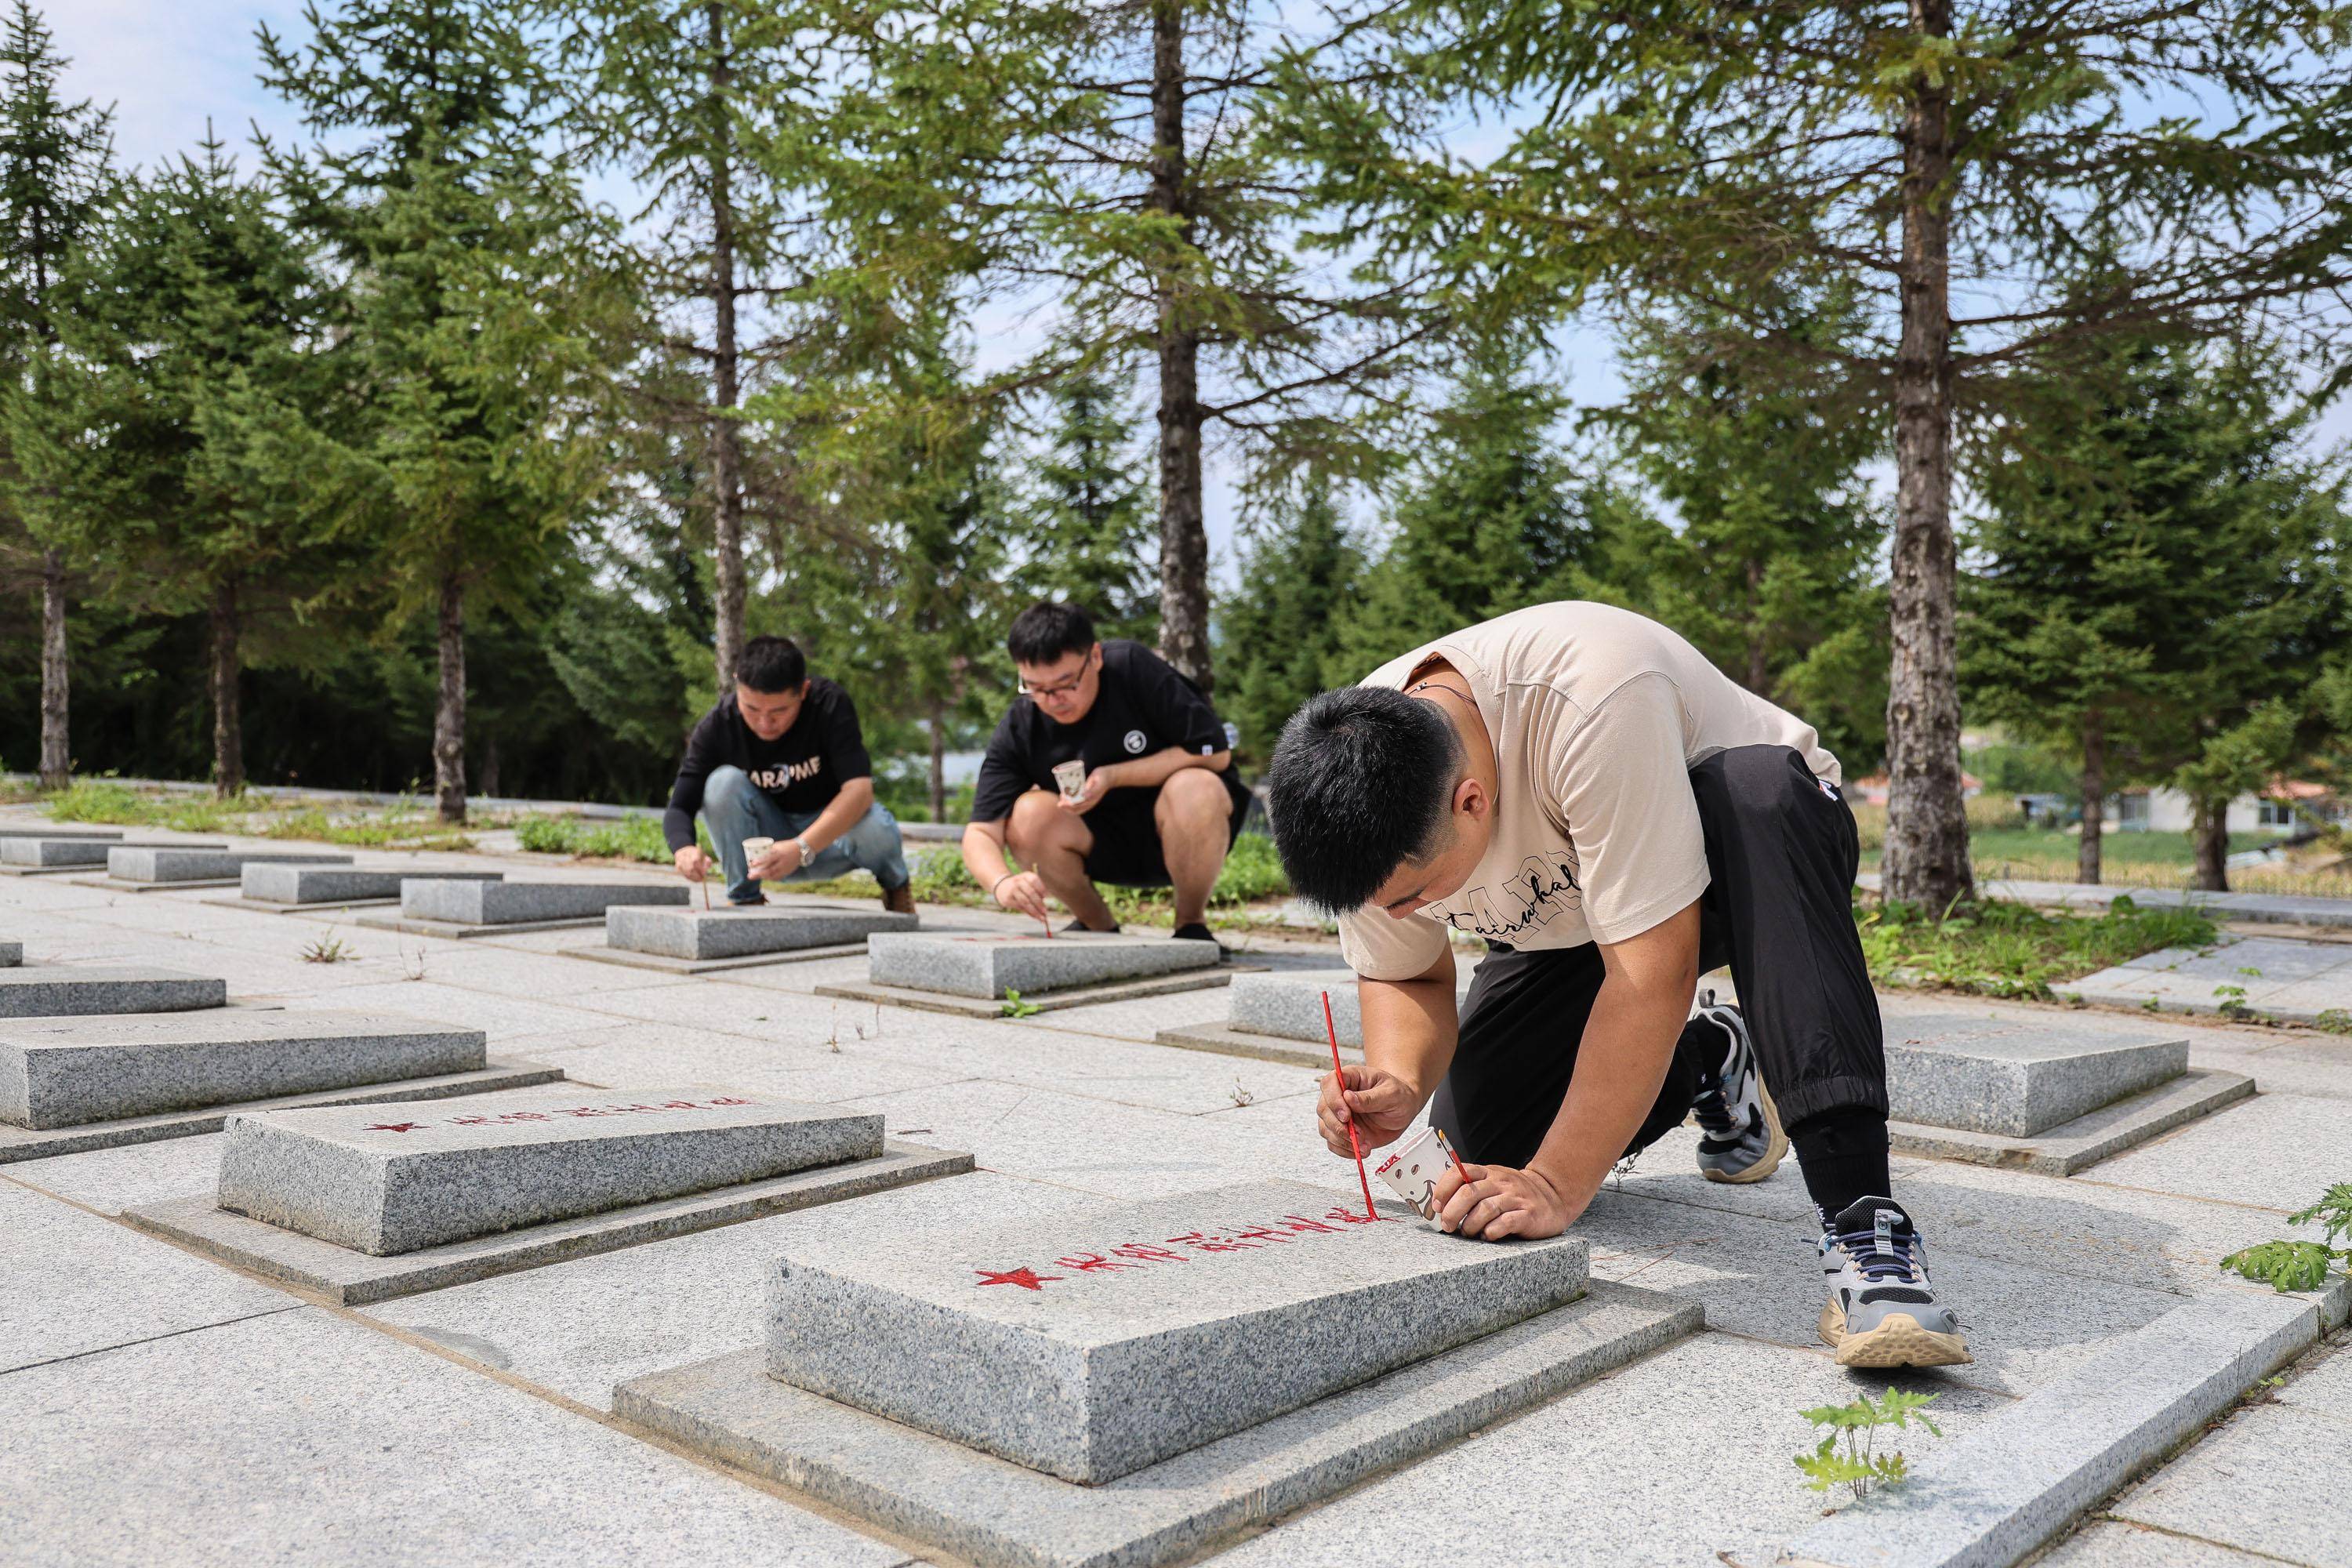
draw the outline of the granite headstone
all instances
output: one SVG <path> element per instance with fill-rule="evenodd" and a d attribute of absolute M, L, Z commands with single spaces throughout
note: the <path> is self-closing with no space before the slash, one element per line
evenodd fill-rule
<path fill-rule="evenodd" d="M 1586 1287 L 1587 1244 L 1572 1237 L 1496 1245 L 1443 1235 L 1392 1202 L 1371 1219 L 1355 1195 L 1288 1181 L 1265 1181 L 991 1227 L 905 1237 L 869 1232 L 794 1244 L 771 1275 L 767 1370 L 781 1381 L 1076 1482 L 1104 1482 L 1575 1300 Z"/>
<path fill-rule="evenodd" d="M 0 970 L 0 1018 L 178 1012 L 221 1007 L 227 999 L 225 981 L 163 968 L 142 966 L 36 964 Z"/>
<path fill-rule="evenodd" d="M 217 1010 L 109 1018 L 34 1018 L 0 1026 L 0 1120 L 32 1130 L 63 1127 L 314 1091 L 480 1069 L 486 1062 L 484 1032 L 384 1013 Z"/>
<path fill-rule="evenodd" d="M 2178 1036 L 2121 1034 L 2067 1023 L 2060 1017 L 2025 1021 L 1958 1016 L 1898 1018 L 1885 1031 L 1887 1084 L 1892 1121 L 2023 1138 L 2037 1134 L 2182 1075 L 2188 1068 L 2188 1043 Z"/>
<path fill-rule="evenodd" d="M 882 1154 L 882 1117 L 793 1101 L 775 1095 L 698 1086 L 622 1092 L 568 1087 L 397 1107 L 337 1107 L 235 1115 L 226 1122 L 216 1198 L 221 1208 L 373 1256 L 385 1256 Z"/>
<path fill-rule="evenodd" d="M 488 882 L 410 879 L 401 887 L 401 916 L 461 925 L 501 925 L 595 917 L 615 905 L 684 906 L 690 899 L 687 887 L 643 881 L 612 882 L 507 881 Z"/>
<path fill-rule="evenodd" d="M 872 984 L 976 998 L 998 998 L 1013 990 L 1026 994 L 1213 968 L 1222 961 L 1216 942 L 1107 933 L 998 935 L 908 932 L 877 934 L 869 939 L 869 979 Z"/>
<path fill-rule="evenodd" d="M 344 867 L 268 862 L 245 864 L 240 874 L 240 895 L 248 900 L 289 904 L 333 903 L 398 898 L 403 881 L 416 879 L 494 881 L 503 879 L 503 872 L 429 868 L 365 869 Z"/>
<path fill-rule="evenodd" d="M 323 852 L 290 852 L 161 847 L 115 846 L 107 854 L 108 876 L 121 881 L 155 882 L 216 880 L 237 878 L 243 866 L 253 863 L 350 865 L 353 857 L 348 854 Z"/>
<path fill-rule="evenodd" d="M 757 905 L 733 910 L 616 906 L 606 910 L 607 944 L 613 948 L 688 961 L 705 961 L 858 942 L 877 932 L 913 931 L 919 917 L 887 911 L 878 907 L 845 905 Z"/>

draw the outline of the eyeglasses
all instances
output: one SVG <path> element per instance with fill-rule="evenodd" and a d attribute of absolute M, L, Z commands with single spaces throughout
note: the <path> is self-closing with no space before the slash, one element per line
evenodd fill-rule
<path fill-rule="evenodd" d="M 1078 672 L 1064 679 L 1043 685 L 1033 686 L 1025 680 L 1018 681 L 1018 694 L 1034 699 L 1055 699 L 1075 695 L 1088 671 L 1083 665 Z"/>

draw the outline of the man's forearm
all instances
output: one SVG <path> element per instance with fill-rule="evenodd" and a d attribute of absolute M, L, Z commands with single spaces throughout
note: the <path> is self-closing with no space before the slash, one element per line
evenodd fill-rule
<path fill-rule="evenodd" d="M 1614 972 L 1602 981 L 1588 1019 L 1562 1109 L 1528 1167 L 1549 1181 L 1562 1202 L 1570 1222 L 1583 1212 L 1654 1108 L 1689 1009 L 1696 974 L 1635 976 Z"/>
<path fill-rule="evenodd" d="M 992 892 L 996 883 L 1011 873 L 1004 844 L 998 832 L 991 832 L 992 826 L 976 823 L 966 826 L 961 843 L 962 857 L 967 869 L 983 890 Z"/>
<path fill-rule="evenodd" d="M 1366 1066 L 1372 1070 L 1389 1072 L 1411 1086 L 1425 1105 L 1448 1068 L 1459 1035 L 1451 952 L 1435 970 L 1414 980 L 1396 982 L 1360 978 L 1358 987 Z"/>
<path fill-rule="evenodd" d="M 1109 787 L 1154 787 L 1176 773 L 1194 766 L 1222 772 L 1230 762 L 1230 752 L 1199 754 L 1178 747 L 1169 747 L 1147 756 L 1108 765 L 1097 771 L 1109 775 Z"/>

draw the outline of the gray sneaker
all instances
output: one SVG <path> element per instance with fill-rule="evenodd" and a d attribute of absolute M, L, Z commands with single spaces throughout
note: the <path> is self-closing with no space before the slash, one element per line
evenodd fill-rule
<path fill-rule="evenodd" d="M 1720 1033 L 1725 1049 L 1718 1068 L 1703 1077 L 1690 1110 L 1703 1134 L 1696 1155 L 1701 1173 L 1710 1181 L 1730 1184 L 1759 1183 L 1772 1174 L 1790 1147 L 1776 1108 L 1763 1083 L 1744 1019 L 1736 1005 L 1716 1003 L 1712 990 L 1702 994 L 1698 1006 L 1687 1026 Z"/>
<path fill-rule="evenodd" d="M 1937 1300 L 1927 1272 L 1922 1243 L 1906 1212 L 1889 1197 L 1864 1197 L 1832 1218 L 1824 1215 L 1820 1254 L 1829 1296 L 1818 1321 L 1821 1340 L 1835 1350 L 1839 1365 L 1874 1368 L 1963 1364 L 1972 1361 L 1955 1312 Z"/>

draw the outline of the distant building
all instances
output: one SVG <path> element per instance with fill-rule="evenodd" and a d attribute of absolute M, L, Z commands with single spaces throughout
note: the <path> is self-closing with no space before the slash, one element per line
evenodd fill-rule
<path fill-rule="evenodd" d="M 2289 835 L 2298 828 L 2347 821 L 2347 803 L 2326 786 L 2307 781 L 2279 779 L 2260 795 L 2250 793 L 2231 800 L 2225 816 L 2230 833 Z M 2192 803 L 2187 794 L 2168 787 L 2118 792 L 2108 796 L 2104 822 L 2113 831 L 2189 832 L 2193 825 Z"/>

